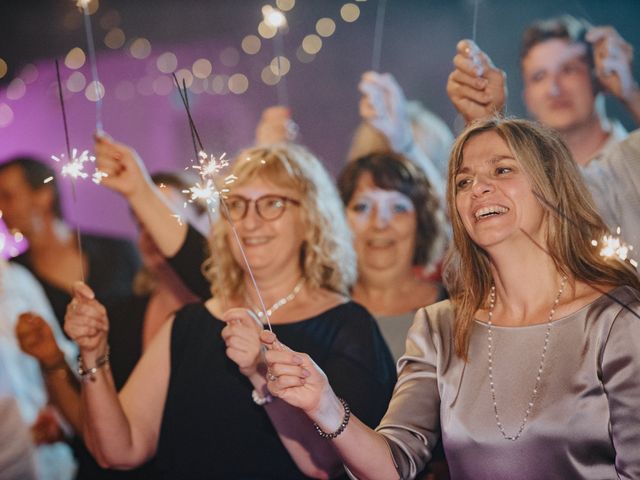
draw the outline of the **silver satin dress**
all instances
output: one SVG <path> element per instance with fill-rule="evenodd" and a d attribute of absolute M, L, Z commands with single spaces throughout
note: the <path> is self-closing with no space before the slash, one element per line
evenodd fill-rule
<path fill-rule="evenodd" d="M 453 344 L 453 312 L 449 300 L 419 310 L 408 335 L 406 353 L 399 361 L 399 378 L 389 408 L 378 429 L 386 437 L 401 478 L 413 478 L 430 458 L 430 451 L 441 434 L 452 478 L 481 480 L 600 479 L 640 479 L 640 318 L 605 295 L 573 314 L 553 321 L 549 345 L 537 399 L 521 436 L 516 442 L 505 439 L 497 427 L 488 376 L 487 325 L 476 321 L 471 334 L 468 363 L 456 356 Z M 507 435 L 515 435 L 524 416 L 534 386 L 547 324 L 519 327 L 493 327 L 494 377 L 498 410 Z M 609 293 L 640 315 L 640 294 L 629 287 L 619 287 Z"/>

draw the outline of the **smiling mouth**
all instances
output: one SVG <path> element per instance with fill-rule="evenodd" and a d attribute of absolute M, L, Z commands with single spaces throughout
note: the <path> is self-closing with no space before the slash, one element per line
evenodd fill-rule
<path fill-rule="evenodd" d="M 484 219 L 501 215 L 508 212 L 509 210 L 508 208 L 500 206 L 487 206 L 489 207 L 484 207 L 480 209 L 475 212 L 475 216 L 476 222 Z"/>
<path fill-rule="evenodd" d="M 392 246 L 394 243 L 394 241 L 389 239 L 372 239 L 367 241 L 367 246 L 374 248 L 386 248 Z"/>
<path fill-rule="evenodd" d="M 248 247 L 254 246 L 258 246 L 263 245 L 269 242 L 270 238 L 266 237 L 253 237 L 249 238 L 243 238 L 243 244 Z"/>

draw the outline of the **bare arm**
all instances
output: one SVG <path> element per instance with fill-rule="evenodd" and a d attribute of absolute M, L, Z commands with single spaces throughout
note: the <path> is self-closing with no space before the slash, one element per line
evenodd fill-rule
<path fill-rule="evenodd" d="M 82 384 L 82 401 L 84 413 L 83 427 L 85 443 L 100 465 L 113 468 L 126 469 L 135 467 L 152 457 L 156 450 L 169 376 L 169 343 L 172 320 L 164 325 L 142 357 L 119 396 L 116 391 L 112 376 L 108 365 L 97 369 L 92 379 L 87 377 Z M 74 299 L 68 308 L 65 318 L 65 332 L 78 343 L 85 368 L 92 368 L 107 351 L 107 340 L 108 322 L 104 308 L 93 297 L 93 293 L 86 285 L 79 283 L 74 290 Z"/>
<path fill-rule="evenodd" d="M 59 411 L 76 432 L 80 432 L 82 423 L 81 415 L 80 390 L 79 383 L 67 363 L 63 352 L 58 346 L 51 328 L 42 317 L 33 313 L 25 313 L 20 315 L 16 327 L 16 336 L 22 351 L 38 360 L 51 402 Z"/>
<path fill-rule="evenodd" d="M 302 411 L 325 432 L 330 433 L 338 430 L 345 417 L 345 411 L 343 405 L 331 388 L 325 375 L 308 355 L 292 351 L 280 345 L 272 333 L 264 331 L 260 337 L 269 349 L 266 353 L 267 364 L 274 378 L 267 384 L 272 394 L 290 405 L 298 408 Z M 328 444 L 332 444 L 339 456 L 352 473 L 360 479 L 383 480 L 399 478 L 388 446 L 383 436 L 369 428 L 352 415 L 344 431 L 333 440 L 321 440 Z"/>
<path fill-rule="evenodd" d="M 145 227 L 164 256 L 171 257 L 177 252 L 184 242 L 187 230 L 187 225 L 176 220 L 175 215 L 180 212 L 174 212 L 158 189 L 151 180 L 142 161 L 135 151 L 126 145 L 118 143 L 105 136 L 97 136 L 96 141 L 96 158 L 98 167 L 109 175 L 102 180 L 102 184 L 123 195 L 130 205 L 136 216 Z"/>

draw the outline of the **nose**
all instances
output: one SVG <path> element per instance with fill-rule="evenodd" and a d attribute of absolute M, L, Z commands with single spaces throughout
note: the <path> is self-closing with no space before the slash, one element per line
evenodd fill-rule
<path fill-rule="evenodd" d="M 560 85 L 559 83 L 559 79 L 556 74 L 551 77 L 549 88 L 549 95 L 554 96 L 554 97 L 559 95 L 561 91 Z"/>
<path fill-rule="evenodd" d="M 478 175 L 474 180 L 472 186 L 472 194 L 475 196 L 480 196 L 484 194 L 489 193 L 493 191 L 494 186 L 490 179 L 483 175 Z"/>
<path fill-rule="evenodd" d="M 377 204 L 374 209 L 373 218 L 374 226 L 379 229 L 383 229 L 388 226 L 393 215 L 389 206 L 384 204 Z"/>

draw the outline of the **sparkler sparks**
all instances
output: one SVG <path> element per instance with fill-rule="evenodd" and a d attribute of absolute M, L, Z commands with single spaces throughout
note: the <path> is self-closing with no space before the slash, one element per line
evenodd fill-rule
<path fill-rule="evenodd" d="M 629 254 L 633 250 L 633 246 L 623 242 L 619 236 L 621 231 L 620 226 L 616 230 L 616 235 L 604 235 L 600 242 L 594 239 L 591 243 L 595 247 L 602 245 L 599 253 L 603 258 L 608 259 L 616 258 L 621 261 L 625 261 L 628 259 L 631 264 L 636 268 L 638 267 L 638 262 L 633 259 L 629 258 Z"/>
<path fill-rule="evenodd" d="M 218 158 L 213 155 L 209 155 L 205 152 L 201 150 L 198 155 L 199 159 L 199 164 L 191 167 L 199 171 L 200 176 L 204 179 L 218 174 L 225 168 L 229 166 L 229 162 L 225 157 L 226 153 L 224 153 Z"/>
<path fill-rule="evenodd" d="M 78 156 L 78 150 L 74 148 L 71 153 L 71 158 L 62 166 L 61 173 L 63 177 L 70 177 L 75 180 L 79 178 L 84 179 L 88 178 L 88 173 L 84 169 L 86 162 L 95 163 L 95 157 L 90 154 L 88 150 L 84 150 Z M 62 154 L 59 156 L 52 155 L 51 158 L 58 163 L 63 162 L 66 155 Z M 46 178 L 45 182 L 46 182 L 51 180 Z"/>
<path fill-rule="evenodd" d="M 187 190 L 183 190 L 183 193 L 190 194 L 189 202 L 192 203 L 198 201 L 203 201 L 210 205 L 218 200 L 220 195 L 211 179 L 207 179 L 203 186 L 200 182 L 196 182 L 194 186 L 191 187 Z"/>

